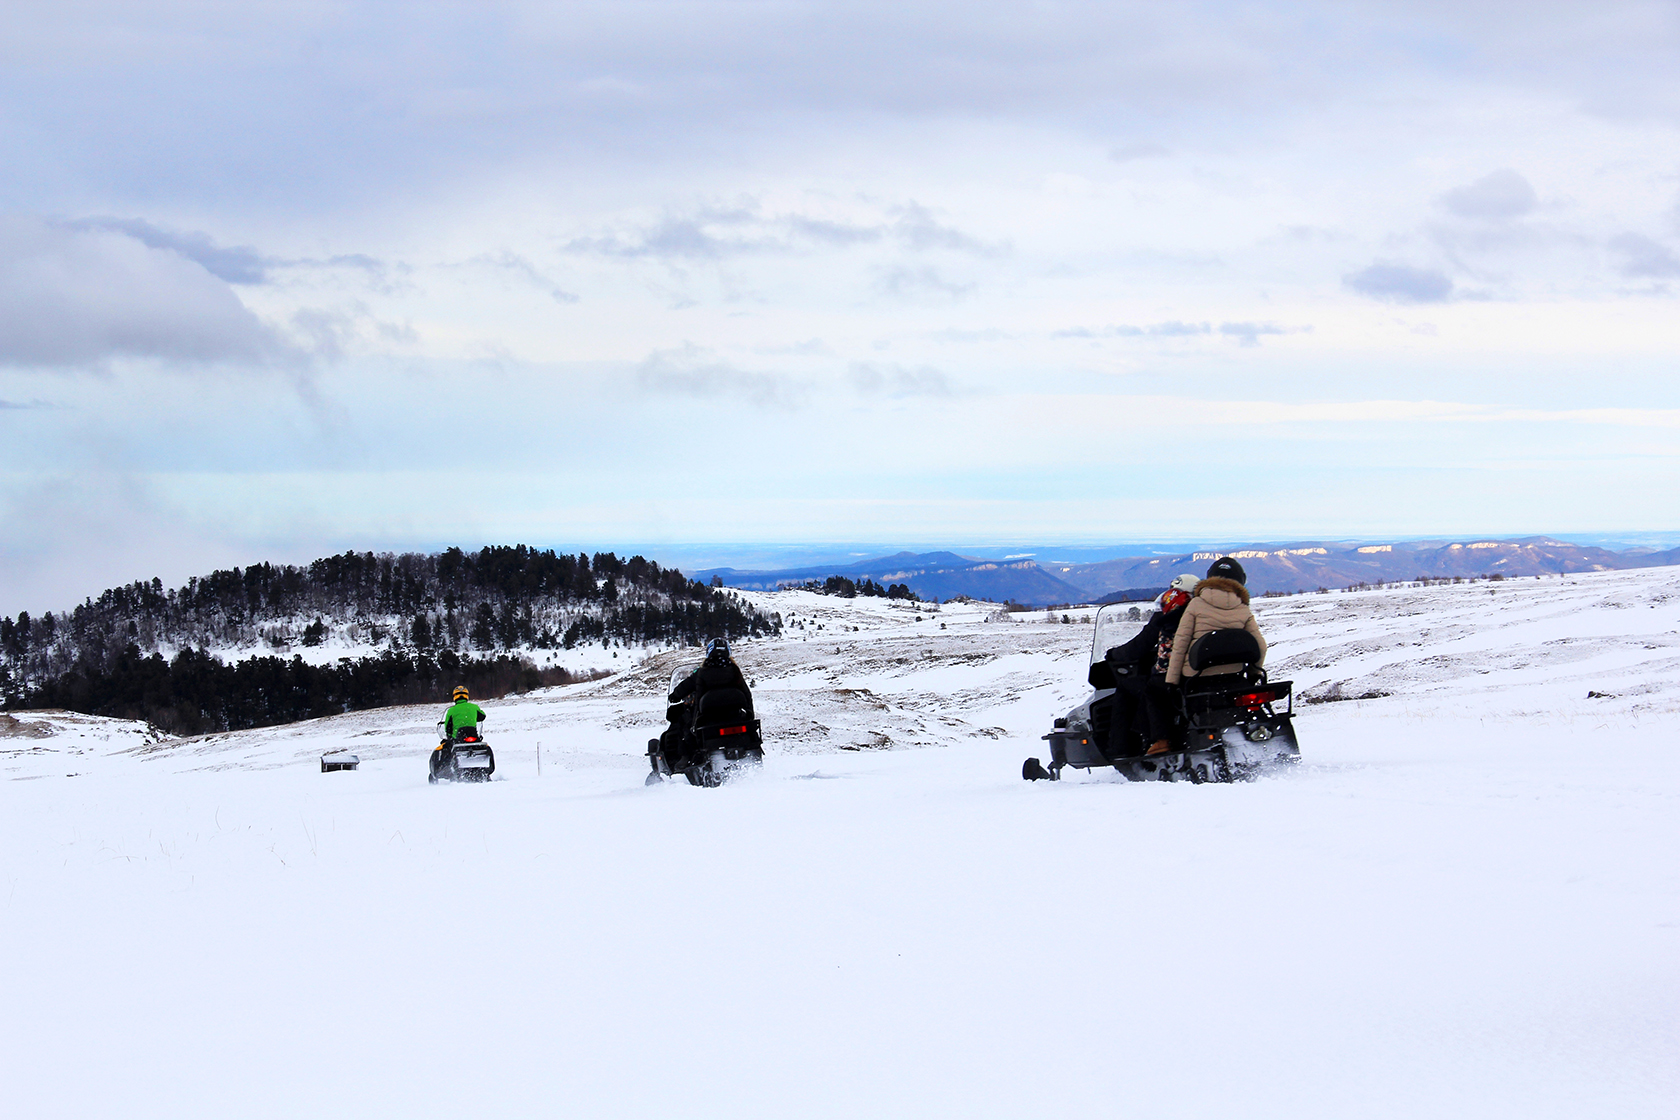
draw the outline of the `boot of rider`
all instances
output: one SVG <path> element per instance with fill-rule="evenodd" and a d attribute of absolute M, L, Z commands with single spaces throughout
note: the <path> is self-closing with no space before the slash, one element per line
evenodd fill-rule
<path fill-rule="evenodd" d="M 682 732 L 680 727 L 673 722 L 661 736 L 659 741 L 660 751 L 667 773 L 679 773 L 682 767 Z"/>

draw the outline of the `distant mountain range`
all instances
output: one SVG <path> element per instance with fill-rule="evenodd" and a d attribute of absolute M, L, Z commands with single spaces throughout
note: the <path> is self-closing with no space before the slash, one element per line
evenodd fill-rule
<path fill-rule="evenodd" d="M 959 595 L 997 602 L 1009 600 L 1034 605 L 1080 601 L 1089 597 L 1086 589 L 1046 570 L 1032 559 L 974 559 L 947 552 L 901 553 L 841 566 L 819 566 L 770 571 L 740 571 L 729 567 L 693 572 L 693 578 L 706 583 L 716 576 L 727 586 L 747 590 L 770 590 L 840 575 L 857 581 L 867 578 L 883 585 L 903 583 L 922 598 L 946 600 Z"/>
<path fill-rule="evenodd" d="M 1336 588 L 1365 583 L 1502 574 L 1507 577 L 1636 568 L 1680 563 L 1680 550 L 1616 552 L 1539 537 L 1514 540 L 1417 541 L 1389 544 L 1359 544 L 1308 542 L 1250 547 L 1226 551 L 1244 566 L 1249 588 L 1256 593 L 1306 591 L 1321 587 Z M 1083 565 L 1052 565 L 1052 573 L 1098 597 L 1128 588 L 1164 586 L 1176 573 L 1204 574 L 1208 565 L 1223 553 L 1198 551 L 1166 556 L 1124 558 Z"/>
<path fill-rule="evenodd" d="M 1680 564 L 1680 549 L 1611 551 L 1538 536 L 1513 540 L 1417 541 L 1383 544 L 1314 541 L 1259 545 L 1228 550 L 1125 557 L 1084 564 L 1053 563 L 1045 566 L 1032 559 L 974 559 L 948 552 L 902 553 L 845 565 L 759 571 L 719 568 L 693 573 L 704 582 L 715 576 L 728 586 L 751 590 L 769 590 L 837 575 L 906 585 L 923 598 L 947 599 L 959 595 L 995 601 L 1012 600 L 1033 606 L 1123 598 L 1147 598 L 1182 572 L 1199 576 L 1221 555 L 1235 556 L 1244 567 L 1250 589 L 1256 593 L 1310 591 L 1319 587 L 1342 588 L 1353 584 L 1500 574 L 1509 577 L 1621 569 Z"/>

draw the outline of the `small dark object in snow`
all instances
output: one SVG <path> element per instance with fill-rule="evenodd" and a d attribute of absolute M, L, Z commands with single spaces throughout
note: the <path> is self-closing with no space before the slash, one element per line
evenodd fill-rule
<path fill-rule="evenodd" d="M 332 771 L 355 771 L 359 765 L 359 759 L 357 755 L 340 752 L 332 752 L 321 755 L 321 771 L 324 773 Z"/>
<path fill-rule="evenodd" d="M 1591 699 L 1596 698 L 1602 698 L 1604 699 L 1615 698 L 1615 694 L 1604 692 L 1592 691 L 1587 692 L 1587 698 Z"/>

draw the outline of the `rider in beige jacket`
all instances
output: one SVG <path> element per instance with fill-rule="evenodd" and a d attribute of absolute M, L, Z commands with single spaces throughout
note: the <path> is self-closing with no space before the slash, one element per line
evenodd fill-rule
<path fill-rule="evenodd" d="M 1189 648 L 1196 639 L 1207 633 L 1221 629 L 1246 629 L 1258 642 L 1262 664 L 1265 656 L 1266 644 L 1249 605 L 1249 594 L 1245 586 L 1236 579 L 1214 576 L 1199 582 L 1184 612 L 1174 638 L 1166 678 L 1167 685 L 1177 685 L 1186 677 L 1197 675 L 1196 671 L 1186 664 Z M 1238 666 L 1219 666 L 1208 670 L 1209 674 L 1236 671 Z"/>

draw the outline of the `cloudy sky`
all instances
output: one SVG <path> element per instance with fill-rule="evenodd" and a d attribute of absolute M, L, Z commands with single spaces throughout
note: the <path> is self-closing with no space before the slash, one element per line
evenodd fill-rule
<path fill-rule="evenodd" d="M 866 541 L 935 544 L 1675 530 L 1680 466 L 1680 4 L 1661 2 L 1017 3 L 88 3 L 13 1 L 0 14 L 0 610 L 56 608 L 118 581 L 333 550 L 523 541 L 609 548 L 653 543 Z"/>

